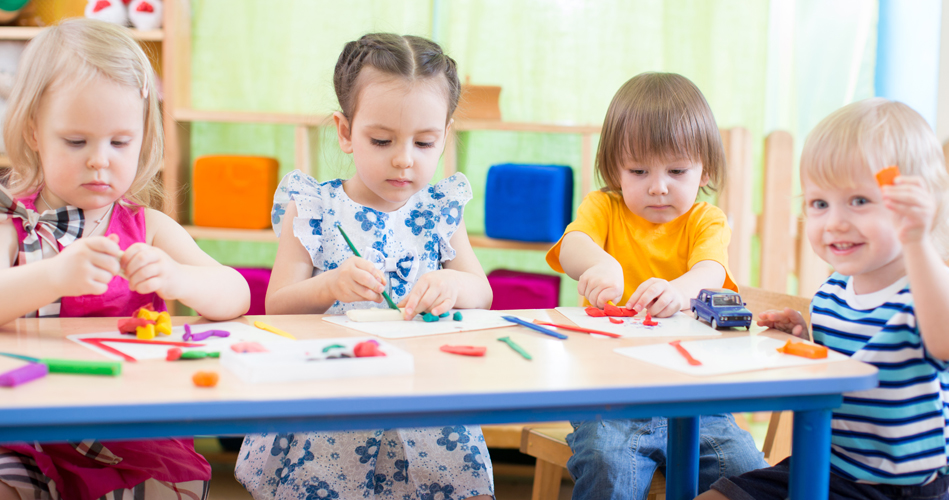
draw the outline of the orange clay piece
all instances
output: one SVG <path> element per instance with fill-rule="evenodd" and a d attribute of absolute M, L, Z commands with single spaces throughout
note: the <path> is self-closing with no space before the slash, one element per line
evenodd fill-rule
<path fill-rule="evenodd" d="M 827 358 L 828 350 L 825 346 L 823 346 L 801 342 L 795 343 L 790 340 L 788 340 L 786 344 L 776 350 L 786 354 L 798 356 L 810 359 L 820 359 Z"/>
<path fill-rule="evenodd" d="M 610 304 L 606 304 L 603 310 L 606 316 L 613 317 L 620 317 L 625 316 L 620 307 Z"/>
<path fill-rule="evenodd" d="M 588 316 L 595 317 L 602 317 L 606 315 L 604 311 L 592 306 L 585 308 L 585 312 Z"/>
<path fill-rule="evenodd" d="M 198 371 L 192 376 L 192 380 L 195 385 L 199 387 L 215 387 L 219 380 L 219 376 L 216 372 L 210 371 Z"/>
<path fill-rule="evenodd" d="M 622 324 L 624 321 L 621 319 L 616 318 L 612 317 L 610 317 L 608 318 L 611 323 L 618 324 Z"/>
<path fill-rule="evenodd" d="M 898 167 L 894 165 L 895 166 L 889 166 L 877 172 L 875 175 L 876 180 L 880 187 L 887 185 L 893 185 L 895 182 L 895 180 L 900 174 Z"/>
<path fill-rule="evenodd" d="M 658 322 L 652 319 L 651 315 L 647 312 L 643 321 L 643 325 L 648 326 L 654 326 L 658 325 Z"/>

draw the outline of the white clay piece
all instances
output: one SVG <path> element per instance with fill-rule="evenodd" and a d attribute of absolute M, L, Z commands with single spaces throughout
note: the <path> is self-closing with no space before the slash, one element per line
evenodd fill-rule
<path fill-rule="evenodd" d="M 346 311 L 346 315 L 351 321 L 358 322 L 371 322 L 394 321 L 404 321 L 403 317 L 404 309 L 395 310 L 390 308 L 376 308 L 374 309 L 357 309 Z"/>

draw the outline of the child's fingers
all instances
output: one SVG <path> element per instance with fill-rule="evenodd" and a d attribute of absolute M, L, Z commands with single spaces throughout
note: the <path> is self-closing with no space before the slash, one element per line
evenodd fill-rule
<path fill-rule="evenodd" d="M 416 311 L 420 311 L 419 304 L 422 294 L 427 286 L 425 282 L 419 281 L 415 285 L 407 298 L 403 301 L 405 304 L 405 319 L 408 320 L 412 319 L 415 315 Z"/>
<path fill-rule="evenodd" d="M 366 259 L 353 257 L 354 265 L 357 269 L 359 269 L 368 273 L 380 284 L 385 285 L 385 278 L 383 272 Z"/>
<path fill-rule="evenodd" d="M 660 309 L 658 306 L 659 300 L 657 300 L 653 305 L 651 309 L 655 309 L 655 312 L 650 312 L 651 316 L 658 318 L 666 318 L 670 317 L 679 311 L 679 309 L 676 305 L 674 301 L 671 300 L 666 303 L 665 306 Z"/>
<path fill-rule="evenodd" d="M 809 340 L 808 336 L 805 331 L 804 327 L 801 325 L 796 325 L 792 328 L 791 335 L 801 338 L 805 340 Z"/>
<path fill-rule="evenodd" d="M 121 257 L 120 260 L 120 265 L 123 269 L 127 269 L 129 262 L 139 253 L 147 246 L 139 242 L 129 246 Z"/>
<path fill-rule="evenodd" d="M 661 294 L 664 289 L 659 282 L 652 282 L 646 281 L 640 288 L 646 287 L 645 288 L 640 296 L 634 303 L 632 309 L 638 312 L 650 307 L 653 301 Z"/>
<path fill-rule="evenodd" d="M 662 290 L 656 297 L 648 307 L 647 309 L 650 315 L 657 317 L 670 317 L 675 311 L 668 313 L 666 311 L 672 304 L 674 297 L 671 293 L 665 293 L 669 290 Z"/>
<path fill-rule="evenodd" d="M 156 263 L 148 263 L 138 267 L 132 272 L 127 272 L 127 278 L 129 282 L 129 288 L 140 293 L 149 293 L 155 290 L 144 291 L 141 286 L 145 281 L 152 280 L 160 275 L 160 266 Z"/>
<path fill-rule="evenodd" d="M 97 252 L 106 254 L 114 258 L 118 258 L 122 255 L 122 251 L 118 245 L 117 242 L 109 238 L 101 237 L 92 237 L 87 240 L 87 247 Z"/>
<path fill-rule="evenodd" d="M 454 300 L 447 298 L 436 304 L 431 313 L 435 315 L 440 315 L 451 310 Z"/>
<path fill-rule="evenodd" d="M 364 288 L 369 294 L 369 296 L 375 297 L 379 297 L 385 289 L 384 285 L 377 280 L 375 275 L 367 270 L 358 270 L 353 273 L 352 280 L 358 286 Z"/>
<path fill-rule="evenodd" d="M 89 262 L 97 268 L 105 271 L 110 274 L 110 279 L 121 272 L 118 259 L 106 253 L 97 252 L 93 252 L 90 256 Z"/>

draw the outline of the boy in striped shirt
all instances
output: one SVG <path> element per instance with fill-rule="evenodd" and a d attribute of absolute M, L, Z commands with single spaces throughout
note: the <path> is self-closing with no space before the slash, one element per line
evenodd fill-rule
<path fill-rule="evenodd" d="M 941 146 L 924 118 L 904 104 L 876 97 L 848 105 L 828 116 L 809 134 L 801 157 L 801 174 L 807 237 L 815 252 L 836 270 L 811 301 L 811 319 L 814 341 L 878 367 L 880 384 L 877 389 L 845 394 L 842 406 L 832 412 L 830 499 L 948 499 L 949 480 L 947 462 L 947 401 L 949 397 L 949 335 L 946 312 L 949 308 L 949 268 L 945 264 L 949 251 L 949 181 Z M 717 481 L 700 499 L 779 500 L 788 497 L 789 463 L 789 458 L 775 466 Z M 800 313 L 787 309 L 762 313 L 758 323 L 807 338 L 807 325 Z M 901 173 L 892 185 L 879 185 L 873 174 L 895 164 Z"/>

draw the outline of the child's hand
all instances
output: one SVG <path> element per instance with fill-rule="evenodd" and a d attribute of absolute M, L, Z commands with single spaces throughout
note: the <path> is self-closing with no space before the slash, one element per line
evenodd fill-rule
<path fill-rule="evenodd" d="M 412 289 L 409 295 L 402 300 L 398 307 L 405 307 L 405 319 L 410 320 L 419 312 L 428 312 L 437 316 L 450 310 L 456 303 L 458 296 L 458 288 L 452 279 L 453 270 L 442 270 L 426 273 L 422 275 Z"/>
<path fill-rule="evenodd" d="M 182 267 L 162 250 L 153 246 L 142 243 L 136 243 L 128 247 L 120 262 L 125 276 L 129 283 L 129 289 L 140 294 L 156 293 L 165 300 L 173 300 L 182 295 L 176 289 L 183 281 L 181 277 Z"/>
<path fill-rule="evenodd" d="M 935 214 L 935 203 L 933 197 L 922 178 L 915 176 L 898 176 L 894 185 L 883 187 L 883 198 L 885 206 L 896 214 L 898 218 L 897 227 L 900 240 L 903 244 L 918 243 L 929 233 Z"/>
<path fill-rule="evenodd" d="M 120 272 L 119 257 L 123 254 L 118 244 L 118 237 L 113 234 L 108 237 L 97 236 L 79 239 L 64 248 L 62 252 L 50 260 L 60 266 L 54 276 L 60 280 L 56 286 L 61 296 L 101 295 L 105 293 L 112 278 Z"/>
<path fill-rule="evenodd" d="M 801 313 L 790 308 L 786 308 L 782 311 L 774 310 L 765 311 L 759 314 L 759 318 L 756 322 L 758 326 L 763 326 L 776 329 L 803 339 L 808 340 L 807 325 Z"/>
<path fill-rule="evenodd" d="M 639 286 L 627 302 L 626 307 L 631 308 L 638 313 L 644 309 L 652 316 L 660 318 L 669 317 L 679 311 L 688 307 L 689 303 L 688 299 L 673 285 L 669 281 L 658 278 L 650 278 Z"/>
<path fill-rule="evenodd" d="M 385 289 L 385 278 L 382 272 L 367 260 L 359 257 L 351 257 L 346 260 L 336 269 L 330 272 L 335 272 L 339 275 L 330 282 L 329 288 L 332 295 L 337 300 L 345 303 L 363 301 L 381 302 L 383 299 L 381 294 Z"/>
<path fill-rule="evenodd" d="M 578 293 L 585 298 L 594 306 L 601 309 L 610 301 L 620 301 L 624 288 L 623 268 L 614 260 L 609 262 L 602 262 L 591 267 L 581 274 L 578 283 Z"/>

